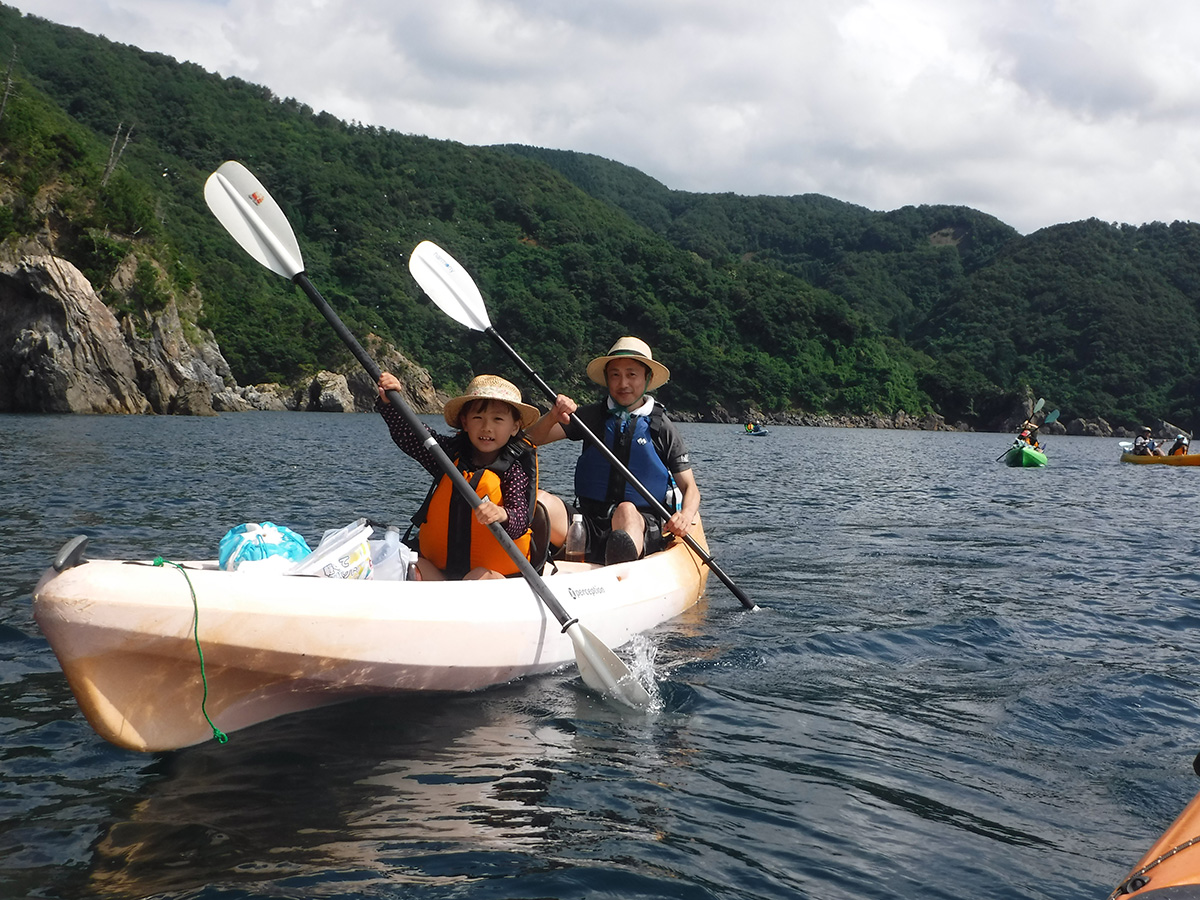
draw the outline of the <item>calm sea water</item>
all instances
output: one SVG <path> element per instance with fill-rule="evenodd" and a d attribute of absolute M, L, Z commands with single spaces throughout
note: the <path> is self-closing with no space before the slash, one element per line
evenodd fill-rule
<path fill-rule="evenodd" d="M 704 495 L 705 522 L 716 560 L 763 609 L 748 614 L 715 578 L 700 609 L 653 632 L 630 659 L 653 668 L 664 708 L 647 714 L 614 708 L 588 694 L 570 670 L 471 695 L 434 699 L 381 699 L 290 717 L 234 734 L 229 742 L 150 756 L 112 748 L 88 729 L 30 612 L 31 588 L 57 548 L 75 533 L 91 535 L 91 557 L 212 557 L 226 528 L 245 521 L 283 522 L 312 539 L 361 515 L 396 521 L 410 514 L 428 481 L 389 441 L 377 417 L 259 413 L 206 418 L 0 417 L 0 896 L 52 898 L 823 898 L 1103 898 L 1200 786 L 1190 767 L 1200 743 L 1196 516 L 1200 470 L 1120 465 L 1115 440 L 1050 437 L 1047 469 L 1008 469 L 994 460 L 1008 445 L 1005 435 L 773 428 L 768 438 L 742 438 L 735 427 L 684 425 Z M 565 491 L 573 449 L 557 444 L 543 452 L 544 482 Z"/>

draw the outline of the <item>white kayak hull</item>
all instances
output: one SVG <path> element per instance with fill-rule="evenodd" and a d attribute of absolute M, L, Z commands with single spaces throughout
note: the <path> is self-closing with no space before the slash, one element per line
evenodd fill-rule
<path fill-rule="evenodd" d="M 196 744 L 214 736 L 204 714 L 225 734 L 291 712 L 379 693 L 413 691 L 472 691 L 574 663 L 574 644 L 522 578 L 473 582 L 354 581 L 221 571 L 214 562 L 183 563 L 187 577 L 175 566 L 112 560 L 93 560 L 43 575 L 34 592 L 34 617 L 55 653 L 84 716 L 99 735 L 118 746 L 139 751 L 162 751 Z M 617 647 L 696 604 L 709 574 L 701 558 L 680 541 L 669 549 L 636 562 L 606 567 L 561 563 L 556 574 L 547 566 L 545 580 L 566 610 L 608 647 Z M 705 547 L 700 523 L 692 534 Z"/>

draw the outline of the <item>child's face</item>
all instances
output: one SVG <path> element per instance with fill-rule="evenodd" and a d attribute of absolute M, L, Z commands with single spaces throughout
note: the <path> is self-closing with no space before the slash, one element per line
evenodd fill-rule
<path fill-rule="evenodd" d="M 520 428 L 520 423 L 512 406 L 501 401 L 489 400 L 469 403 L 460 414 L 460 422 L 472 445 L 485 464 L 493 461 L 510 439 L 516 435 Z"/>

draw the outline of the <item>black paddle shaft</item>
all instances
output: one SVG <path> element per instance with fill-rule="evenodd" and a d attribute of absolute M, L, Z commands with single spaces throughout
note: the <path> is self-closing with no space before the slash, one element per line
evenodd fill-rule
<path fill-rule="evenodd" d="M 493 522 L 488 527 L 534 591 L 559 622 L 564 632 L 577 621 L 568 614 L 541 577 L 499 522 Z M 302 271 L 293 280 L 305 293 L 333 328 L 376 384 L 383 374 L 378 366 Z M 424 445 L 431 452 L 441 469 L 451 480 L 455 488 L 474 509 L 482 504 L 482 500 L 435 439 L 430 434 Z M 389 402 L 400 412 L 411 429 L 419 436 L 426 429 L 397 390 L 389 390 L 388 395 Z"/>
<path fill-rule="evenodd" d="M 656 514 L 664 520 L 671 519 L 671 514 L 655 496 L 636 478 L 603 441 L 581 422 L 576 413 L 571 413 L 570 420 L 582 433 L 587 441 L 595 447 L 649 503 Z M 712 557 L 691 535 L 685 534 L 683 540 L 705 563 L 730 590 L 747 610 L 757 609 L 757 605 L 721 570 Z M 490 324 L 485 330 L 547 397 L 553 404 L 558 395 L 507 342 Z"/>

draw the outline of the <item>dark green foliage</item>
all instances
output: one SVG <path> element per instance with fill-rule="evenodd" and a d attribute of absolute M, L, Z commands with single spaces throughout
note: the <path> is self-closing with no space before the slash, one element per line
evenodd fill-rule
<path fill-rule="evenodd" d="M 1200 267 L 1200 226 L 1188 223 L 1118 226 L 1092 220 L 1043 229 L 1011 247 L 990 266 L 973 274 L 963 295 L 937 306 L 922 329 L 924 342 L 934 354 L 956 349 L 967 361 L 1003 385 L 1021 381 L 1035 385 L 1067 410 L 1086 416 L 1102 415 L 1123 423 L 1164 418 L 1181 423 L 1195 421 L 1195 393 L 1187 389 L 1200 362 L 1200 294 L 1196 277 Z"/>
<path fill-rule="evenodd" d="M 675 192 L 634 169 L 598 157 L 525 147 L 476 148 L 345 122 L 254 85 L 0 8 L 0 34 L 17 45 L 21 83 L 0 124 L 0 180 L 11 199 L 0 207 L 0 234 L 38 233 L 38 197 L 54 192 L 58 251 L 77 263 L 101 289 L 135 252 L 135 308 L 160 309 L 172 292 L 198 287 L 205 301 L 199 326 L 212 329 L 241 383 L 294 378 L 348 359 L 337 338 L 299 292 L 249 259 L 207 212 L 202 195 L 205 177 L 227 158 L 241 159 L 269 187 L 297 232 L 307 270 L 353 331 L 387 337 L 452 390 L 481 370 L 512 374 L 512 363 L 485 337 L 453 323 L 422 296 L 407 271 L 408 253 L 423 238 L 444 245 L 477 279 L 498 329 L 548 382 L 583 399 L 596 388 L 584 378 L 584 363 L 625 332 L 645 337 L 674 373 L 662 396 L 671 408 L 829 412 L 940 412 L 949 419 L 988 424 L 1029 387 L 1070 415 L 1104 415 L 1122 423 L 1162 416 L 1183 424 L 1196 421 L 1200 286 L 1200 234 L 1194 224 L 1115 226 L 1085 221 L 1023 237 L 996 219 L 963 207 L 919 206 L 880 213 L 822 196 L 760 197 Z M 115 134 L 133 134 L 107 184 L 100 185 Z"/>

